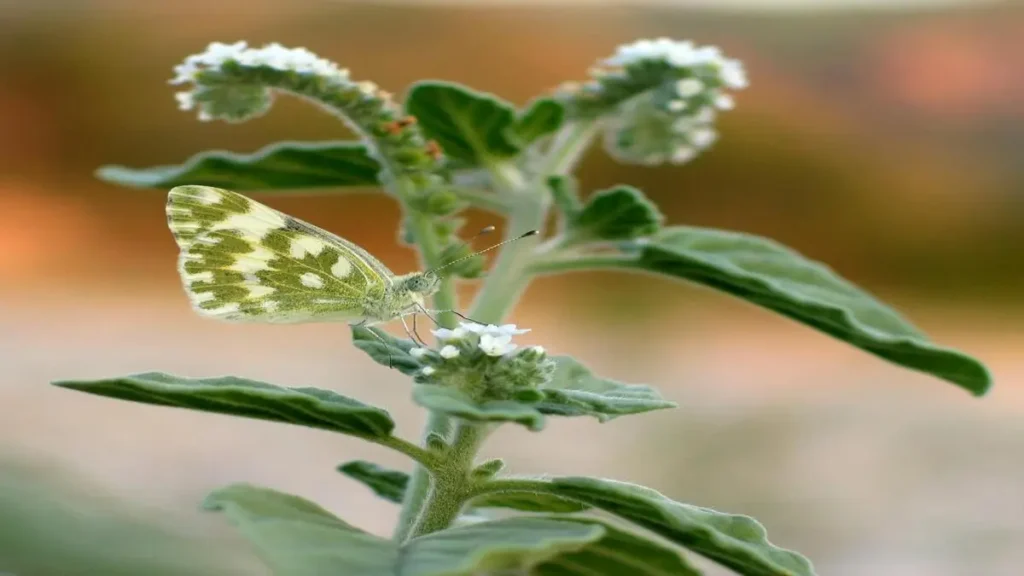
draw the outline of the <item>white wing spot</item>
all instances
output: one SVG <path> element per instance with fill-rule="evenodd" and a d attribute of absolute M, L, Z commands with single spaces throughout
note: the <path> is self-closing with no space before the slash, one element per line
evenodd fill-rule
<path fill-rule="evenodd" d="M 341 255 L 339 254 L 338 260 L 331 268 L 331 273 L 338 278 L 344 278 L 352 272 L 352 264 Z"/>
<path fill-rule="evenodd" d="M 250 298 L 258 298 L 265 297 L 275 292 L 277 288 L 259 285 L 248 285 L 249 295 Z"/>
<path fill-rule="evenodd" d="M 300 276 L 300 282 L 305 286 L 311 288 L 322 288 L 324 285 L 324 280 L 318 275 L 314 273 L 310 272 L 306 272 Z"/>
<path fill-rule="evenodd" d="M 197 305 L 210 300 L 214 300 L 215 296 L 213 292 L 208 291 L 206 292 L 189 292 L 190 299 L 193 303 Z"/>
<path fill-rule="evenodd" d="M 237 255 L 237 260 L 227 269 L 247 274 L 253 274 L 270 268 L 268 262 L 277 256 L 265 247 L 256 245 L 251 252 Z"/>
<path fill-rule="evenodd" d="M 270 300 L 266 300 L 262 302 L 262 308 L 267 312 L 272 312 L 276 311 L 279 305 L 277 301 Z"/>
<path fill-rule="evenodd" d="M 286 220 L 280 215 L 269 210 L 261 213 L 258 218 L 248 213 L 238 213 L 232 214 L 224 220 L 216 224 L 212 228 L 218 230 L 226 229 L 240 231 L 244 239 L 258 241 L 263 239 L 270 231 L 286 228 Z"/>
<path fill-rule="evenodd" d="M 323 241 L 312 236 L 300 235 L 292 239 L 290 247 L 290 254 L 294 259 L 303 259 L 307 253 L 317 257 L 324 249 L 326 245 Z"/>
<path fill-rule="evenodd" d="M 210 315 L 224 315 L 233 313 L 238 312 L 240 307 L 239 303 L 235 302 L 231 302 L 224 305 L 218 308 L 210 309 L 203 310 L 203 313 Z"/>
<path fill-rule="evenodd" d="M 221 200 L 221 195 L 212 189 L 203 187 L 205 188 L 197 188 L 194 197 L 197 201 L 205 205 L 213 205 Z"/>
<path fill-rule="evenodd" d="M 168 223 L 168 227 L 175 232 L 188 232 L 197 230 L 201 227 L 199 223 L 193 222 L 172 221 Z"/>
<path fill-rule="evenodd" d="M 190 285 L 196 282 L 211 282 L 215 279 L 212 271 L 207 270 L 194 274 L 184 276 L 185 281 Z"/>

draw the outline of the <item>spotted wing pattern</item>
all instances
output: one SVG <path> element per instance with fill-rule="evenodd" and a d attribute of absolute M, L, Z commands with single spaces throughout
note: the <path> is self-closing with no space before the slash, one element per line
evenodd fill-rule
<path fill-rule="evenodd" d="M 328 321 L 359 321 L 367 308 L 378 308 L 392 282 L 393 274 L 382 264 L 358 246 L 324 230 L 286 215 L 234 192 L 205 186 L 180 186 L 170 190 L 166 209 L 169 227 L 180 249 L 178 268 L 186 291 L 195 310 L 201 315 L 227 321 L 285 323 Z"/>

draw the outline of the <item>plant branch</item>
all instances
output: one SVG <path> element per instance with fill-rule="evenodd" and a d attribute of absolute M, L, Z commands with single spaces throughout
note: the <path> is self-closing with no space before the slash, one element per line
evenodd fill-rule
<path fill-rule="evenodd" d="M 432 469 L 436 468 L 438 464 L 436 455 L 430 451 L 404 439 L 393 436 L 389 436 L 384 438 L 365 438 L 371 442 L 389 448 L 405 455 L 417 462 L 422 467 L 428 469 Z"/>
<path fill-rule="evenodd" d="M 397 525 L 393 535 L 395 541 L 401 542 L 407 539 L 414 528 L 417 520 L 420 515 L 429 495 L 432 473 L 436 473 L 436 469 L 429 469 L 425 466 L 417 465 L 414 470 L 408 485 Z M 423 433 L 423 441 L 425 445 L 428 437 L 433 434 L 448 438 L 451 432 L 451 419 L 443 413 L 431 411 Z"/>
<path fill-rule="evenodd" d="M 413 529 L 407 537 L 411 538 L 426 535 L 449 527 L 458 516 L 465 503 L 470 497 L 470 475 L 476 455 L 488 431 L 487 426 L 466 422 L 460 422 L 457 427 L 451 445 L 441 468 L 436 471 L 428 495 Z"/>
<path fill-rule="evenodd" d="M 616 269 L 631 269 L 640 270 L 636 256 L 613 254 L 584 254 L 560 255 L 536 260 L 530 264 L 527 270 L 530 274 L 536 275 L 551 274 L 578 271 L 586 271 Z"/>

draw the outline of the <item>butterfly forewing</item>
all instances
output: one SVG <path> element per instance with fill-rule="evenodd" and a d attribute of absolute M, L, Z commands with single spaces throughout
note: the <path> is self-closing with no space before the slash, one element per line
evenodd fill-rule
<path fill-rule="evenodd" d="M 386 267 L 357 246 L 310 224 L 300 221 L 233 192 L 201 186 L 181 186 L 170 191 L 167 207 L 168 223 L 180 248 L 179 271 L 193 306 L 200 314 L 229 321 L 252 321 L 281 323 L 342 320 L 355 321 L 361 319 L 367 307 L 382 299 L 394 276 Z"/>

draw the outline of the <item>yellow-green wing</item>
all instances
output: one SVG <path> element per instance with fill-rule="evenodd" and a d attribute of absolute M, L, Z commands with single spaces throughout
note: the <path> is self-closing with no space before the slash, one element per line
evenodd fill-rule
<path fill-rule="evenodd" d="M 327 321 L 355 321 L 361 319 L 367 306 L 379 302 L 392 282 L 392 273 L 382 264 L 357 246 L 317 227 L 288 216 L 234 192 L 202 186 L 181 186 L 170 190 L 167 206 L 168 224 L 181 250 L 178 265 L 184 286 L 195 310 L 202 315 L 228 321 L 287 323 Z"/>

